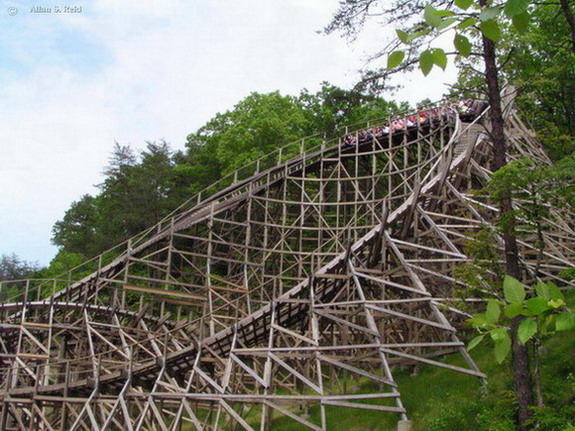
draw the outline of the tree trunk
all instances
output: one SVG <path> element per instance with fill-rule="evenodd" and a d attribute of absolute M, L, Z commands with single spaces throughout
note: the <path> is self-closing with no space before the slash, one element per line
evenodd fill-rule
<path fill-rule="evenodd" d="M 512 362 L 514 387 L 518 405 L 517 417 L 518 431 L 528 431 L 531 427 L 529 423 L 532 415 L 531 407 L 533 404 L 533 399 L 528 350 L 527 346 L 520 343 L 518 339 L 517 332 L 518 327 L 523 318 L 519 316 L 512 320 L 511 328 L 512 348 Z"/>
<path fill-rule="evenodd" d="M 483 49 L 483 57 L 485 64 L 485 77 L 487 86 L 490 112 L 491 137 L 493 145 L 493 162 L 492 166 L 494 171 L 506 165 L 506 145 L 504 131 L 504 122 L 496 61 L 495 43 L 486 37 L 482 35 Z M 511 326 L 513 378 L 518 405 L 518 430 L 523 431 L 530 429 L 528 422 L 531 416 L 530 407 L 533 403 L 530 374 L 529 359 L 527 346 L 521 344 L 518 339 L 517 330 L 521 317 L 514 319 Z M 515 221 L 512 210 L 512 203 L 511 196 L 507 193 L 502 196 L 499 203 L 500 215 L 504 222 L 503 236 L 506 268 L 506 273 L 514 278 L 521 279 L 521 272 L 519 264 L 517 243 L 515 233 Z M 481 6 L 486 6 L 486 0 L 480 0 Z"/>
<path fill-rule="evenodd" d="M 542 386 L 541 372 L 540 349 L 541 345 L 538 337 L 535 337 L 533 341 L 533 354 L 534 372 L 533 372 L 535 391 L 535 396 L 538 408 L 544 407 L 544 400 Z"/>
<path fill-rule="evenodd" d="M 571 49 L 574 54 L 575 52 L 575 18 L 569 4 L 569 0 L 560 0 L 561 9 L 565 17 L 570 29 L 571 41 Z"/>

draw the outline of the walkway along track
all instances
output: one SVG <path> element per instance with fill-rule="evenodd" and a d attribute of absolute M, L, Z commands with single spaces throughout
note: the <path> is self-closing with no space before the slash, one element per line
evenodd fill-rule
<path fill-rule="evenodd" d="M 256 175 L 253 180 L 239 183 L 194 209 L 174 218 L 169 225 L 93 275 L 45 301 L 29 302 L 20 313 L 6 310 L 7 322 L 43 325 L 25 320 L 26 311 L 46 309 L 52 319 L 65 308 L 62 303 L 84 304 L 82 323 L 90 325 L 87 337 L 97 339 L 97 312 L 118 319 L 112 325 L 115 342 L 129 366 L 113 366 L 110 353 L 77 343 L 75 353 L 84 348 L 89 357 L 84 372 L 59 380 L 50 372 L 58 367 L 51 356 L 54 346 L 47 346 L 48 359 L 20 356 L 17 371 L 28 371 L 29 377 L 4 375 L 2 423 L 15 429 L 175 429 L 185 421 L 200 429 L 216 429 L 232 422 L 251 430 L 254 414 L 261 425 L 272 423 L 274 411 L 314 430 L 329 427 L 329 408 L 370 409 L 406 414 L 390 368 L 394 362 L 431 364 L 482 377 L 444 314 L 450 312 L 441 302 L 461 283 L 451 274 L 454 266 L 467 260 L 463 247 L 470 234 L 494 217 L 497 210 L 466 195 L 466 191 L 489 178 L 487 156 L 490 151 L 479 124 L 461 126 L 455 119 L 445 125 L 446 136 L 438 129 L 428 134 L 445 138 L 423 163 L 420 153 L 412 173 L 407 169 L 408 156 L 400 160 L 401 166 L 388 156 L 387 196 L 372 196 L 368 223 L 356 220 L 363 207 L 358 196 L 369 202 L 369 186 L 377 187 L 382 172 L 371 165 L 373 176 L 361 175 L 359 164 L 375 154 L 369 154 L 369 143 L 350 148 L 332 147 Z M 110 299 L 118 290 L 98 286 L 114 282 L 113 272 L 127 279 L 131 256 L 150 261 L 138 254 L 184 230 L 187 240 L 200 242 L 202 236 L 185 231 L 193 225 L 217 222 L 215 215 L 257 202 L 258 195 L 273 201 L 269 191 L 288 178 L 312 178 L 329 164 L 337 166 L 334 184 L 345 182 L 343 170 L 357 169 L 353 182 L 356 186 L 367 178 L 362 190 L 347 191 L 355 198 L 344 209 L 354 206 L 354 213 L 323 240 L 316 234 L 318 249 L 305 249 L 300 228 L 293 252 L 311 255 L 331 242 L 334 251 L 316 261 L 296 262 L 291 274 L 300 270 L 300 277 L 271 282 L 272 294 L 251 287 L 258 274 L 238 280 L 231 261 L 226 273 L 234 280 L 221 287 L 251 292 L 229 292 L 228 304 L 244 299 L 259 307 L 255 312 L 237 305 L 236 315 L 218 331 L 213 306 L 199 305 L 209 312 L 184 322 L 156 315 L 143 307 L 135 311 L 123 310 L 128 303 L 124 288 L 111 310 L 103 311 L 87 299 L 107 294 Z M 561 269 L 572 265 L 572 229 L 566 222 L 548 234 L 547 261 L 540 265 L 538 277 L 555 278 Z M 509 115 L 508 131 L 514 154 L 527 154 L 543 163 L 546 159 L 515 116 Z M 382 390 L 355 393 L 335 387 L 351 377 L 370 381 Z M 280 204 L 280 218 L 270 210 L 265 215 L 283 222 L 280 244 L 298 219 L 289 222 L 285 203 Z M 208 251 L 203 298 L 213 294 L 209 279 L 224 283 L 221 275 L 209 276 L 215 254 Z M 432 359 L 457 350 L 464 357 L 467 367 L 457 367 Z M 203 299 L 199 289 L 176 292 L 166 289 L 164 296 L 181 295 L 188 302 Z M 294 406 L 306 409 L 317 404 L 321 416 L 315 421 L 296 413 Z M 27 348 L 46 342 L 30 330 L 27 335 L 17 331 L 19 350 L 26 336 L 34 340 Z M 160 294 L 150 287 L 134 285 L 129 292 Z M 535 268 L 529 257 L 530 245 L 523 243 L 525 268 Z M 319 201 L 334 204 L 343 194 L 336 185 L 333 200 Z M 237 226 L 245 222 L 248 211 L 231 221 Z M 287 255 L 267 246 L 268 256 Z M 408 185 L 393 184 L 391 177 L 396 175 Z M 398 148 L 407 154 L 406 135 Z M 347 153 L 356 163 L 341 164 Z M 326 212 L 315 220 L 318 226 L 325 222 Z M 77 367 L 82 358 L 65 361 Z M 244 273 L 250 265 L 246 258 L 242 263 Z M 278 193 L 287 201 L 286 187 Z M 163 280 L 172 282 L 172 269 Z M 207 245 L 220 243 L 212 236 Z M 301 197 L 311 188 L 301 187 Z M 203 236 L 215 235 L 212 227 Z M 135 355 L 136 348 L 149 354 Z M 425 133 L 418 130 L 415 142 Z M 265 251 L 259 263 L 266 264 Z M 251 248 L 239 250 L 247 256 Z M 152 265 L 162 268 L 158 258 Z M 94 291 L 87 296 L 86 285 Z M 290 261 L 279 259 L 279 266 Z M 143 335 L 154 324 L 155 330 Z"/>

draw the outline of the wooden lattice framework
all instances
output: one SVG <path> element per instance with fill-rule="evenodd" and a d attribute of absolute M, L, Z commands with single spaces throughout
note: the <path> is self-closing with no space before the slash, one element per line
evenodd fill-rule
<path fill-rule="evenodd" d="M 284 148 L 247 167 L 183 205 L 176 213 L 142 234 L 57 279 L 4 282 L 0 288 L 20 286 L 21 296 L 4 299 L 0 306 L 0 430 L 93 430 L 268 429 L 278 415 L 300 423 L 301 429 L 329 430 L 331 409 L 374 410 L 407 416 L 391 369 L 398 364 L 428 364 L 483 378 L 454 329 L 466 314 L 444 303 L 464 284 L 453 276 L 453 268 L 469 260 L 464 247 L 474 233 L 497 218 L 497 208 L 469 193 L 489 180 L 490 148 L 484 113 L 465 124 L 453 109 L 439 108 L 437 120 L 366 138 L 361 126 L 328 143 L 314 137 Z M 545 233 L 544 261 L 534 264 L 538 253 L 527 239 L 520 242 L 523 268 L 530 277 L 558 280 L 560 271 L 573 266 L 574 234 L 571 217 L 551 222 L 553 229 Z M 544 164 L 550 162 L 510 105 L 505 114 L 510 158 L 525 156 Z M 460 353 L 466 366 L 453 366 L 439 359 L 450 353 Z M 313 421 L 308 414 L 310 408 L 319 408 L 319 421 Z"/>

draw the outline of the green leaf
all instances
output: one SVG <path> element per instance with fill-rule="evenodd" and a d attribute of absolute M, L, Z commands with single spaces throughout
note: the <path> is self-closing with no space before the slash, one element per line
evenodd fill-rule
<path fill-rule="evenodd" d="M 479 19 L 482 21 L 486 21 L 491 20 L 499 15 L 501 8 L 496 6 L 494 7 L 488 7 L 482 10 L 479 15 Z"/>
<path fill-rule="evenodd" d="M 478 345 L 484 338 L 485 334 L 483 334 L 481 335 L 476 337 L 471 340 L 468 345 L 467 350 L 470 351 Z"/>
<path fill-rule="evenodd" d="M 517 316 L 522 312 L 523 308 L 523 304 L 521 303 L 511 303 L 513 304 L 508 304 L 504 309 L 504 314 L 509 318 L 513 318 Z"/>
<path fill-rule="evenodd" d="M 542 298 L 548 301 L 552 299 L 549 290 L 549 286 L 541 281 L 537 281 L 539 282 L 535 285 L 535 291 L 538 297 Z"/>
<path fill-rule="evenodd" d="M 495 42 L 499 40 L 501 36 L 501 32 L 498 23 L 495 21 L 490 19 L 485 21 L 480 24 L 480 29 L 483 34 L 489 39 Z"/>
<path fill-rule="evenodd" d="M 549 301 L 554 300 L 560 300 L 564 301 L 564 296 L 557 286 L 551 282 L 547 283 L 542 283 L 544 282 L 539 281 L 535 287 L 535 290 L 538 296 L 545 299 Z"/>
<path fill-rule="evenodd" d="M 472 26 L 477 22 L 475 18 L 471 17 L 469 17 L 462 21 L 457 27 L 458 29 L 463 30 L 464 30 Z"/>
<path fill-rule="evenodd" d="M 488 301 L 486 310 L 485 314 L 486 320 L 490 323 L 496 323 L 499 318 L 500 314 L 500 310 L 498 301 L 492 299 Z"/>
<path fill-rule="evenodd" d="M 437 26 L 438 30 L 442 30 L 450 26 L 456 22 L 457 22 L 457 19 L 455 18 L 445 18 L 447 19 L 443 19 L 438 27 Z"/>
<path fill-rule="evenodd" d="M 410 42 L 410 37 L 408 33 L 402 30 L 398 30 L 400 29 L 396 30 L 396 33 L 400 41 L 405 44 L 409 44 Z"/>
<path fill-rule="evenodd" d="M 429 29 L 425 29 L 414 33 L 410 35 L 410 41 L 412 41 L 417 38 L 428 34 L 432 31 Z"/>
<path fill-rule="evenodd" d="M 466 36 L 458 34 L 456 34 L 454 40 L 454 45 L 460 55 L 464 57 L 468 57 L 471 53 L 472 46 L 469 40 Z"/>
<path fill-rule="evenodd" d="M 508 336 L 507 331 L 507 329 L 503 328 L 497 328 L 490 331 L 489 332 L 489 333 L 491 337 L 496 343 L 501 341 L 502 340 L 507 336 Z"/>
<path fill-rule="evenodd" d="M 505 274 L 503 285 L 504 294 L 505 300 L 509 303 L 518 303 L 522 302 L 525 298 L 525 288 L 523 284 L 515 278 Z"/>
<path fill-rule="evenodd" d="M 485 315 L 482 313 L 476 313 L 475 317 L 467 319 L 467 321 L 475 327 L 483 327 L 489 323 L 485 318 Z"/>
<path fill-rule="evenodd" d="M 441 17 L 438 13 L 438 12 L 433 6 L 429 5 L 426 5 L 424 11 L 424 19 L 427 24 L 433 27 L 437 27 L 440 25 L 441 21 Z"/>
<path fill-rule="evenodd" d="M 519 340 L 524 345 L 529 339 L 533 337 L 537 331 L 537 324 L 534 318 L 528 318 L 520 322 L 518 328 L 518 332 L 517 332 Z"/>
<path fill-rule="evenodd" d="M 439 48 L 433 49 L 433 53 L 434 63 L 438 66 L 444 70 L 446 70 L 445 69 L 447 65 L 447 57 L 443 49 Z"/>
<path fill-rule="evenodd" d="M 455 4 L 460 8 L 464 10 L 466 10 L 473 4 L 473 0 L 455 0 Z"/>
<path fill-rule="evenodd" d="M 434 64 L 434 56 L 430 50 L 428 49 L 420 54 L 419 61 L 420 68 L 425 76 L 427 76 L 432 69 Z"/>
<path fill-rule="evenodd" d="M 563 294 L 557 286 L 551 282 L 548 282 L 547 284 L 550 297 L 551 300 L 562 300 L 564 301 L 565 299 Z"/>
<path fill-rule="evenodd" d="M 567 312 L 561 313 L 557 316 L 555 323 L 556 331 L 563 331 L 568 330 L 575 329 L 575 314 Z"/>
<path fill-rule="evenodd" d="M 544 334 L 549 333 L 548 329 L 553 326 L 554 326 L 556 319 L 557 315 L 551 314 L 546 317 L 543 321 L 543 323 L 540 327 L 540 332 Z"/>
<path fill-rule="evenodd" d="M 529 13 L 526 12 L 524 13 L 517 14 L 513 16 L 512 21 L 513 25 L 519 33 L 523 33 L 528 29 L 530 22 L 531 17 L 530 17 Z"/>
<path fill-rule="evenodd" d="M 539 315 L 550 309 L 548 301 L 543 298 L 539 297 L 529 298 L 525 303 L 527 309 L 531 311 L 535 315 Z"/>
<path fill-rule="evenodd" d="M 526 12 L 529 4 L 529 0 L 507 0 L 507 1 L 504 7 L 504 11 L 506 15 L 510 18 L 512 18 L 519 14 Z"/>
<path fill-rule="evenodd" d="M 446 9 L 435 10 L 436 15 L 440 16 L 441 17 L 451 17 L 455 15 L 455 11 L 454 13 L 453 11 Z"/>
<path fill-rule="evenodd" d="M 496 359 L 498 363 L 502 363 L 508 355 L 511 349 L 511 340 L 508 334 L 505 332 L 505 336 L 499 341 L 495 343 L 494 353 Z"/>
<path fill-rule="evenodd" d="M 392 69 L 400 65 L 403 60 L 406 54 L 402 51 L 394 51 L 388 56 L 387 69 Z"/>
<path fill-rule="evenodd" d="M 556 309 L 560 308 L 565 305 L 565 303 L 562 299 L 558 299 L 556 300 L 552 300 L 548 301 L 548 303 L 552 308 Z"/>

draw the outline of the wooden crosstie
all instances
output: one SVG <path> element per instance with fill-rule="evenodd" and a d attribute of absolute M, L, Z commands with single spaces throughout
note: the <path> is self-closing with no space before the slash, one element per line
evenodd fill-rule
<path fill-rule="evenodd" d="M 393 373 L 395 365 L 427 364 L 484 379 L 457 335 L 457 328 L 466 315 L 449 301 L 465 286 L 453 270 L 470 260 L 464 248 L 478 230 L 491 226 L 499 211 L 491 203 L 470 193 L 489 181 L 491 151 L 486 121 L 489 111 L 463 117 L 451 106 L 439 105 L 425 122 L 417 112 L 405 116 L 402 129 L 384 129 L 395 122 L 387 120 L 347 129 L 341 138 L 326 142 L 316 136 L 285 147 L 251 164 L 197 195 L 158 225 L 54 280 L 21 280 L 0 283 L 0 293 L 16 285 L 21 293 L 15 298 L 3 298 L 0 307 L 0 430 L 103 430 L 271 429 L 278 417 L 297 423 L 303 429 L 326 430 L 333 426 L 332 412 L 343 408 L 354 414 L 367 409 L 408 419 Z M 528 238 L 520 242 L 523 269 L 530 278 L 561 281 L 559 273 L 575 263 L 573 219 L 566 213 L 545 234 L 544 260 Z M 506 129 L 510 158 L 528 157 L 543 165 L 550 162 L 510 104 L 506 110 Z M 441 359 L 451 353 L 460 354 L 464 365 L 456 366 Z"/>

